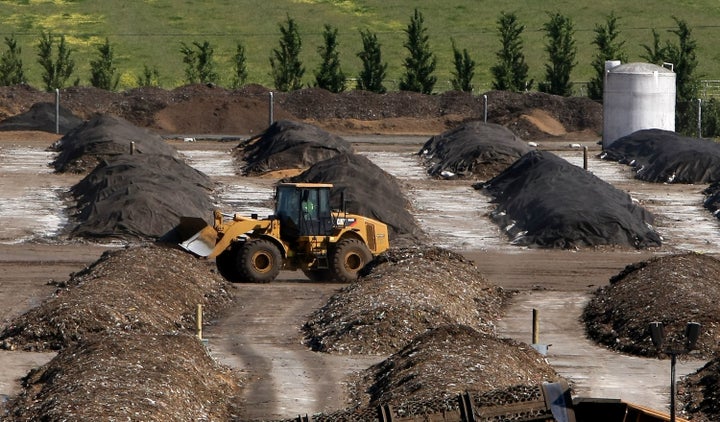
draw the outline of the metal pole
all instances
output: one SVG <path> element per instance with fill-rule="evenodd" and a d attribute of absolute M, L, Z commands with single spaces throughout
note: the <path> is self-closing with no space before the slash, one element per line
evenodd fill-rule
<path fill-rule="evenodd" d="M 676 422 L 675 411 L 675 376 L 676 356 L 676 352 L 672 351 L 674 352 L 670 352 L 671 356 L 671 380 L 670 393 L 671 397 L 670 404 L 670 422 Z"/>
<path fill-rule="evenodd" d="M 203 305 L 198 303 L 197 307 L 196 316 L 196 328 L 197 338 L 201 340 L 202 340 L 202 323 L 203 309 Z"/>
<path fill-rule="evenodd" d="M 135 143 L 136 142 L 132 141 L 130 143 L 130 155 L 134 155 L 135 151 Z"/>
<path fill-rule="evenodd" d="M 273 92 L 269 92 L 269 125 L 272 125 L 274 122 L 274 96 Z"/>
<path fill-rule="evenodd" d="M 533 317 L 532 336 L 532 344 L 539 344 L 539 312 L 537 309 L 533 308 L 532 313 Z"/>
<path fill-rule="evenodd" d="M 588 148 L 587 146 L 583 146 L 583 169 L 586 170 L 588 169 Z"/>
<path fill-rule="evenodd" d="M 698 138 L 702 138 L 702 101 L 699 97 L 698 99 L 698 103 L 697 124 L 697 128 Z"/>
<path fill-rule="evenodd" d="M 484 123 L 487 123 L 488 107 L 488 101 L 486 93 L 484 96 L 483 94 L 484 113 Z"/>
<path fill-rule="evenodd" d="M 55 109 L 55 124 L 56 122 L 55 129 L 55 133 L 59 135 L 59 113 L 60 115 L 59 108 L 60 98 L 59 89 L 56 88 Z"/>

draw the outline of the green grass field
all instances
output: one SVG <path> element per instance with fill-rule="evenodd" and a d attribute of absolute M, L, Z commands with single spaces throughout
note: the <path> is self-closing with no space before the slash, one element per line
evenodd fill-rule
<path fill-rule="evenodd" d="M 76 63 L 76 75 L 82 85 L 89 85 L 90 61 L 96 58 L 98 45 L 108 38 L 114 47 L 117 67 L 121 75 L 120 90 L 133 87 L 144 66 L 155 67 L 159 70 L 162 87 L 170 89 L 184 84 L 184 67 L 180 51 L 181 43 L 208 42 L 213 46 L 222 85 L 229 85 L 232 68 L 231 58 L 239 41 L 245 46 L 249 78 L 248 82 L 272 87 L 269 58 L 273 49 L 278 47 L 280 37 L 279 26 L 290 15 L 298 24 L 303 45 L 301 59 L 306 69 L 304 82 L 311 85 L 320 60 L 317 50 L 322 44 L 323 24 L 329 24 L 339 29 L 340 56 L 343 70 L 349 78 L 356 77 L 360 69 L 360 61 L 356 55 L 361 49 L 359 31 L 367 28 L 378 35 L 384 60 L 388 63 L 387 88 L 394 91 L 403 72 L 402 63 L 407 54 L 402 44 L 406 39 L 405 30 L 415 7 L 423 14 L 432 49 L 437 58 L 435 91 L 450 90 L 452 63 L 451 38 L 460 49 L 466 49 L 477 64 L 474 82 L 476 94 L 492 89 L 490 68 L 496 61 L 495 53 L 499 48 L 496 20 L 502 11 L 515 12 L 526 28 L 523 35 L 525 56 L 530 68 L 530 77 L 537 81 L 544 79 L 544 65 L 546 61 L 544 24 L 550 12 L 559 12 L 573 19 L 579 61 L 572 74 L 572 80 L 580 86 L 592 76 L 590 61 L 595 53 L 593 29 L 612 11 L 620 18 L 621 34 L 631 61 L 642 61 L 643 45 L 652 43 L 651 29 L 655 28 L 664 40 L 677 41 L 669 31 L 675 27 L 673 15 L 687 22 L 698 45 L 699 74 L 702 79 L 720 79 L 720 52 L 713 43 L 720 38 L 720 3 L 712 0 L 654 0 L 639 2 L 598 0 L 591 2 L 524 0 L 493 1 L 481 0 L 428 0 L 421 2 L 397 0 L 271 0 L 262 2 L 246 0 L 136 0 L 125 2 L 105 0 L 38 0 L 0 1 L 0 34 L 4 37 L 13 35 L 21 47 L 24 66 L 30 85 L 41 87 L 41 70 L 37 62 L 37 45 L 41 31 L 64 35 L 74 50 L 72 57 Z M 3 43 L 0 51 L 7 50 Z"/>

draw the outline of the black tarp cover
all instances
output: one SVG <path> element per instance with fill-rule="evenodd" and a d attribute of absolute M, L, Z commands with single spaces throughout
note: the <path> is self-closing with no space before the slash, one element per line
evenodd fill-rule
<path fill-rule="evenodd" d="M 29 111 L 21 114 L 10 117 L 0 122 L 0 130 L 5 131 L 41 131 L 55 133 L 57 128 L 60 134 L 64 134 L 83 123 L 83 119 L 74 115 L 71 111 L 61 105 L 58 107 L 53 103 L 42 102 L 33 104 Z M 60 112 L 56 122 L 56 111 Z"/>
<path fill-rule="evenodd" d="M 491 217 L 508 233 L 514 244 L 555 248 L 568 248 L 604 245 L 617 245 L 641 248 L 661 246 L 661 237 L 652 229 L 653 215 L 632 201 L 629 195 L 586 171 L 549 152 L 543 151 L 533 151 L 526 154 L 499 175 L 485 184 L 476 184 L 475 188 L 485 188 L 498 204 Z"/>
<path fill-rule="evenodd" d="M 242 159 L 245 163 L 242 172 L 246 175 L 256 175 L 272 171 L 290 169 L 305 169 L 318 162 L 340 154 L 354 152 L 351 144 L 342 138 L 327 132 L 313 125 L 285 120 L 275 121 L 264 133 L 240 144 Z"/>
<path fill-rule="evenodd" d="M 656 129 L 639 130 L 616 140 L 606 148 L 601 155 L 604 159 L 616 161 L 633 166 L 635 170 L 636 178 L 647 182 L 699 184 L 710 183 L 720 180 L 720 144 L 709 139 L 702 139 L 683 136 L 671 131 Z"/>
<path fill-rule="evenodd" d="M 527 143 L 515 135 L 507 128 L 497 124 L 471 121 L 431 138 L 424 144 L 419 153 L 428 168 L 427 172 L 432 176 L 439 177 L 467 177 L 476 176 L 485 180 L 495 176 L 523 155 L 531 150 Z"/>
<path fill-rule="evenodd" d="M 167 144 L 162 137 L 147 130 L 136 126 L 124 119 L 110 114 L 97 115 L 68 133 L 59 140 L 53 148 L 60 152 L 52 163 L 57 172 L 75 172 L 80 173 L 91 170 L 102 160 L 112 156 L 128 154 L 134 141 L 136 155 L 145 154 L 157 154 L 177 157 L 177 151 Z"/>
<path fill-rule="evenodd" d="M 410 205 L 395 177 L 386 172 L 364 156 L 353 154 L 342 154 L 317 163 L 304 172 L 289 180 L 295 182 L 332 183 L 334 187 L 331 191 L 331 201 L 336 208 L 340 208 L 341 198 L 343 194 L 348 212 L 362 215 L 379 220 L 388 225 L 391 240 L 396 240 L 400 237 L 412 240 L 422 239 L 424 234 L 408 209 Z"/>
<path fill-rule="evenodd" d="M 71 236 L 90 238 L 126 238 L 157 239 L 177 225 L 181 216 L 205 217 L 214 207 L 210 195 L 213 185 L 209 177 L 176 158 L 165 155 L 149 154 L 125 155 L 113 157 L 101 163 L 83 179 L 71 188 L 71 193 L 77 202 L 77 213 L 73 219 L 77 224 L 69 230 Z"/>

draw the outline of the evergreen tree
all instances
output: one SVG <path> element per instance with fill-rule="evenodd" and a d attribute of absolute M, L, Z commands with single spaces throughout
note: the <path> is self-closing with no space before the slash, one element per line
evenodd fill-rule
<path fill-rule="evenodd" d="M 245 47 L 239 42 L 236 47 L 236 51 L 233 57 L 233 61 L 234 73 L 231 85 L 232 89 L 238 89 L 245 85 L 248 75 L 246 64 Z"/>
<path fill-rule="evenodd" d="M 326 24 L 323 33 L 324 45 L 318 48 L 318 52 L 321 56 L 322 62 L 319 69 L 315 74 L 316 81 L 315 86 L 322 88 L 334 93 L 338 93 L 345 90 L 345 76 L 340 67 L 339 54 L 337 50 L 338 46 L 337 38 L 338 30 Z"/>
<path fill-rule="evenodd" d="M 666 47 L 661 45 L 660 34 L 653 28 L 651 32 L 653 39 L 653 43 L 651 46 L 643 45 L 643 47 L 646 53 L 640 57 L 651 63 L 658 65 L 662 65 L 666 58 Z"/>
<path fill-rule="evenodd" d="M 57 58 L 53 61 L 53 50 L 55 42 L 55 37 L 50 33 L 42 32 L 40 40 L 38 44 L 38 63 L 43 67 L 42 78 L 44 86 L 47 91 L 52 91 L 56 89 L 64 88 L 67 81 L 73 74 L 75 64 L 71 57 L 72 50 L 67 46 L 64 35 L 61 36 L 57 44 Z"/>
<path fill-rule="evenodd" d="M 305 69 L 299 58 L 301 50 L 302 42 L 296 22 L 288 14 L 285 26 L 281 24 L 279 26 L 281 36 L 279 48 L 273 50 L 273 54 L 270 58 L 271 70 L 271 76 L 273 77 L 276 89 L 280 91 L 285 92 L 302 88 L 302 76 L 304 75 Z"/>
<path fill-rule="evenodd" d="M 90 81 L 92 86 L 98 88 L 112 91 L 116 91 L 119 81 L 119 76 L 115 75 L 116 69 L 114 62 L 114 56 L 112 47 L 110 44 L 108 39 L 106 38 L 105 43 L 98 47 L 99 58 L 90 62 L 91 70 L 91 77 Z"/>
<path fill-rule="evenodd" d="M 677 44 L 668 43 L 667 48 L 668 61 L 674 64 L 674 70 L 676 74 L 677 98 L 679 102 L 689 102 L 697 99 L 700 87 L 700 81 L 696 73 L 698 62 L 696 54 L 697 46 L 697 42 L 692 36 L 691 30 L 686 22 L 673 16 L 678 28 L 669 31 L 677 36 Z"/>
<path fill-rule="evenodd" d="M 202 43 L 193 42 L 194 49 L 184 43 L 181 44 L 181 52 L 183 55 L 183 63 L 185 63 L 185 69 L 186 81 L 188 84 L 199 83 L 208 83 L 215 84 L 219 82 L 219 76 L 215 69 L 215 64 L 213 56 L 214 50 L 207 40 Z"/>
<path fill-rule="evenodd" d="M 385 77 L 388 64 L 382 62 L 381 53 L 381 46 L 377 40 L 377 36 L 368 30 L 364 31 L 360 30 L 360 34 L 364 50 L 356 55 L 361 59 L 363 65 L 358 80 L 358 89 L 365 90 L 377 93 L 385 93 L 386 89 L 383 84 Z"/>
<path fill-rule="evenodd" d="M 143 87 L 159 87 L 159 72 L 157 67 L 150 68 L 146 63 L 144 66 L 143 74 L 138 78 L 138 86 Z"/>
<path fill-rule="evenodd" d="M 461 52 L 457 47 L 454 40 L 451 41 L 454 59 L 454 66 L 455 70 L 452 73 L 454 77 L 451 82 L 453 89 L 459 91 L 472 92 L 473 88 L 472 81 L 476 64 L 470 57 L 466 48 Z"/>
<path fill-rule="evenodd" d="M 556 95 L 568 96 L 572 95 L 572 86 L 570 80 L 571 73 L 577 62 L 575 61 L 577 50 L 574 38 L 574 29 L 571 19 L 559 13 L 550 14 L 550 20 L 543 25 L 548 40 L 545 49 L 549 56 L 549 63 L 545 65 L 546 73 L 546 81 L 540 84 L 539 89 L 544 92 Z"/>
<path fill-rule="evenodd" d="M 426 34 L 427 30 L 424 26 L 424 19 L 421 13 L 416 9 L 409 25 L 405 30 L 407 39 L 403 45 L 408 50 L 409 54 L 404 61 L 405 73 L 401 79 L 399 86 L 400 90 L 407 91 L 420 92 L 426 94 L 432 93 L 437 78 L 432 75 L 436 66 L 436 59 L 430 50 L 429 41 L 429 36 Z"/>
<path fill-rule="evenodd" d="M 493 85 L 493 89 L 520 92 L 531 88 L 532 82 L 527 80 L 529 67 L 525 61 L 525 57 L 522 51 L 523 47 L 523 43 L 521 35 L 525 28 L 525 26 L 518 23 L 517 16 L 513 13 L 504 13 L 503 11 L 498 19 L 498 31 L 502 47 L 496 54 L 498 63 L 490 69 L 494 77 Z"/>
<path fill-rule="evenodd" d="M 25 83 L 25 77 L 21 57 L 21 50 L 13 36 L 5 37 L 5 43 L 8 49 L 0 55 L 0 86 L 10 86 Z"/>
<path fill-rule="evenodd" d="M 605 73 L 605 62 L 611 60 L 619 60 L 622 62 L 627 62 L 627 55 L 624 50 L 625 41 L 617 41 L 619 34 L 618 19 L 612 11 L 606 18 L 604 25 L 596 25 L 594 29 L 595 36 L 592 42 L 598 50 L 593 59 L 591 64 L 595 72 L 595 76 L 589 81 L 588 88 L 588 95 L 591 99 L 600 100 L 603 98 Z"/>

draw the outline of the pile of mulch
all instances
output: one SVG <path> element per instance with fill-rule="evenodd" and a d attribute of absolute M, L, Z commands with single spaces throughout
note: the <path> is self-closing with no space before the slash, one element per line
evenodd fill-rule
<path fill-rule="evenodd" d="M 355 393 L 362 395 L 356 401 L 371 407 L 389 405 L 400 408 L 412 407 L 412 403 L 449 399 L 467 391 L 482 393 L 522 385 L 531 386 L 562 379 L 539 352 L 526 344 L 481 333 L 463 324 L 450 324 L 435 327 L 417 336 L 406 346 L 383 361 L 361 372 L 359 382 L 351 387 Z M 431 409 L 438 412 L 443 409 Z"/>
<path fill-rule="evenodd" d="M 379 167 L 366 157 L 356 154 L 340 154 L 315 164 L 299 175 L 289 178 L 288 181 L 295 182 L 330 183 L 334 185 L 331 191 L 331 205 L 340 210 L 342 198 L 344 198 L 347 212 L 357 214 L 376 219 L 388 225 L 391 241 L 394 245 L 415 244 L 426 239 L 426 235 L 422 230 L 413 216 L 409 211 L 410 203 L 397 179 Z"/>
<path fill-rule="evenodd" d="M 59 106 L 57 111 L 54 103 L 41 102 L 33 104 L 31 108 L 27 112 L 10 117 L 0 122 L 0 131 L 42 131 L 55 133 L 66 134 L 71 130 L 83 123 L 82 118 L 76 116 L 64 106 Z M 60 112 L 56 122 L 56 111 Z"/>
<path fill-rule="evenodd" d="M 474 264 L 460 255 L 443 248 L 393 248 L 363 270 L 368 273 L 330 298 L 326 304 L 311 315 L 304 326 L 306 342 L 313 350 L 341 354 L 357 354 L 380 355 L 393 353 L 404 347 L 416 337 L 429 329 L 449 324 L 463 324 L 486 334 L 494 334 L 494 322 L 499 316 L 506 295 L 502 289 L 489 283 Z"/>
<path fill-rule="evenodd" d="M 95 263 L 61 283 L 53 297 L 10 323 L 0 334 L 3 349 L 34 351 L 61 350 L 51 361 L 25 378 L 22 392 L 6 406 L 8 420 L 71 420 L 122 419 L 162 421 L 171 420 L 232 420 L 233 404 L 240 382 L 231 371 L 217 365 L 194 334 L 197 304 L 203 304 L 205 319 L 216 317 L 232 299 L 224 279 L 213 271 L 211 265 L 176 249 L 149 245 L 105 252 Z"/>
<path fill-rule="evenodd" d="M 648 327 L 651 322 L 662 322 L 665 330 L 665 350 L 672 349 L 684 350 L 685 330 L 688 321 L 701 323 L 701 332 L 694 354 L 704 358 L 711 358 L 719 352 L 717 341 L 720 336 L 720 318 L 717 305 L 720 301 L 720 285 L 716 282 L 720 277 L 720 260 L 710 256 L 692 252 L 658 257 L 630 265 L 610 280 L 610 284 L 597 290 L 584 310 L 582 318 L 589 338 L 612 349 L 635 355 L 646 356 L 657 356 L 658 352 L 652 343 Z"/>
<path fill-rule="evenodd" d="M 656 129 L 647 129 L 638 131 L 618 139 L 604 149 L 601 158 L 627 164 L 634 168 L 636 178 L 647 182 L 697 184 L 712 183 L 720 180 L 720 144 L 710 139 L 702 139 L 683 136 L 671 131 Z"/>
<path fill-rule="evenodd" d="M 137 420 L 162 422 L 187 420 L 224 421 L 234 420 L 236 413 L 234 406 L 240 382 L 231 370 L 219 366 L 210 356 L 197 338 L 186 334 L 158 334 L 105 332 L 90 334 L 64 349 L 47 364 L 30 372 L 23 380 L 23 391 L 8 403 L 2 419 L 6 421 L 75 420 Z"/>
<path fill-rule="evenodd" d="M 584 170 L 549 152 L 543 151 L 530 151 L 500 174 L 486 183 L 474 184 L 475 189 L 484 189 L 491 194 L 498 205 L 491 214 L 492 219 L 507 232 L 514 245 L 554 248 L 571 248 L 610 245 L 625 247 L 644 248 L 661 246 L 661 239 L 651 226 L 654 219 L 653 215 L 632 201 L 628 194 Z"/>
<path fill-rule="evenodd" d="M 538 109 L 561 125 L 562 129 L 568 132 L 579 132 L 584 131 L 598 134 L 602 132 L 603 122 L 603 111 L 602 104 L 587 97 L 566 97 L 537 92 L 518 93 L 507 91 L 490 91 L 486 94 L 488 99 L 488 121 L 508 127 L 514 133 L 523 139 L 528 140 L 546 138 L 549 134 L 529 119 Z"/>
<path fill-rule="evenodd" d="M 155 334 L 160 333 L 192 332 L 195 326 L 195 314 L 198 303 L 208 306 L 208 316 L 231 300 L 227 282 L 214 271 L 214 266 L 177 249 L 150 245 L 105 252 L 99 260 L 84 270 L 74 274 L 65 282 L 59 284 L 55 295 L 47 301 L 14 320 L 0 332 L 0 347 L 11 350 L 42 351 L 62 349 L 84 339 L 92 333 L 105 332 L 112 334 L 133 333 Z M 149 350 L 158 350 L 151 344 L 147 344 Z"/>
<path fill-rule="evenodd" d="M 472 121 L 460 125 L 453 129 L 432 137 L 426 142 L 418 153 L 424 160 L 428 174 L 435 177 L 452 178 L 464 178 L 473 177 L 483 180 L 487 180 L 497 175 L 531 149 L 524 141 L 516 136 L 506 127 L 495 124 L 478 121 Z"/>
<path fill-rule="evenodd" d="M 249 85 L 235 91 L 212 85 L 194 84 L 169 90 L 147 87 L 133 89 L 123 92 L 112 92 L 90 87 L 70 87 L 61 90 L 61 105 L 83 119 L 89 119 L 96 113 L 117 115 L 139 126 L 152 129 L 160 133 L 245 135 L 259 133 L 266 129 L 269 123 L 269 89 L 258 85 Z M 391 92 L 380 94 L 354 90 L 336 94 L 317 88 L 308 88 L 285 93 L 274 92 L 274 119 L 300 120 L 320 126 L 327 130 L 357 133 L 370 130 L 374 133 L 437 133 L 469 120 L 480 120 L 484 118 L 484 97 L 464 92 L 450 91 L 435 95 L 427 95 L 409 92 Z M 487 94 L 487 121 L 506 126 L 523 139 L 529 140 L 548 137 L 548 133 L 527 118 L 539 109 L 569 132 L 577 131 L 602 132 L 602 105 L 585 97 L 561 97 L 538 92 L 516 93 L 490 90 Z M 33 104 L 41 102 L 54 103 L 55 94 L 41 91 L 26 85 L 0 87 L 0 120 L 27 112 Z M 366 127 L 367 122 L 375 123 Z"/>
<path fill-rule="evenodd" d="M 120 155 L 129 154 L 134 143 L 134 154 L 139 155 L 143 154 L 164 155 L 172 157 L 178 157 L 177 151 L 166 143 L 159 135 L 150 132 L 146 129 L 138 127 L 124 119 L 110 114 L 102 114 L 94 117 L 71 131 L 64 136 L 53 146 L 54 150 L 59 152 L 52 164 L 57 172 L 85 173 L 93 169 L 102 161 Z"/>
<path fill-rule="evenodd" d="M 720 358 L 716 357 L 710 361 L 703 367 L 694 373 L 683 378 L 678 385 L 678 390 L 679 400 L 682 404 L 683 411 L 691 416 L 694 422 L 710 422 L 720 420 Z"/>
<path fill-rule="evenodd" d="M 354 154 L 352 144 L 342 138 L 310 124 L 284 120 L 275 122 L 261 134 L 244 142 L 238 146 L 237 154 L 243 163 L 242 168 L 242 175 L 257 175 L 278 170 L 297 169 L 303 170 L 320 161 L 331 158 L 340 154 Z"/>
<path fill-rule="evenodd" d="M 215 185 L 208 176 L 175 157 L 155 154 L 125 154 L 108 158 L 69 190 L 75 201 L 75 209 L 68 230 L 69 236 L 93 239 L 104 238 L 127 239 L 159 239 L 178 225 L 181 216 L 206 217 L 214 207 L 211 195 Z"/>

